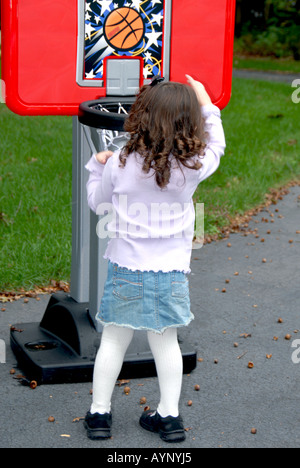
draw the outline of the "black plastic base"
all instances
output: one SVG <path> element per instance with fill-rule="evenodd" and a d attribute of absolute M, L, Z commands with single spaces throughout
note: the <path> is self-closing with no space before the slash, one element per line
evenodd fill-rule
<path fill-rule="evenodd" d="M 88 304 L 79 304 L 66 294 L 59 293 L 52 296 L 41 323 L 26 323 L 13 325 L 11 329 L 11 347 L 16 357 L 20 368 L 29 380 L 35 380 L 38 384 L 91 382 L 93 378 L 93 371 L 95 359 L 101 340 L 101 334 L 97 332 L 93 322 L 89 315 Z M 156 376 L 155 364 L 143 332 L 136 333 L 125 357 L 124 364 L 119 379 L 127 379 L 151 377 Z M 180 343 L 183 356 L 184 373 L 191 373 L 197 365 L 197 353 L 184 343 Z"/>

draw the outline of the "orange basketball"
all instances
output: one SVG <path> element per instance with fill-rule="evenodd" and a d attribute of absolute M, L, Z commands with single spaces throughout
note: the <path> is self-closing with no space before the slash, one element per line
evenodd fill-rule
<path fill-rule="evenodd" d="M 133 49 L 139 44 L 143 37 L 145 32 L 145 26 L 142 18 L 138 11 L 128 7 L 123 7 L 112 11 L 107 17 L 104 26 L 104 35 L 109 45 L 115 49 L 127 51 Z"/>

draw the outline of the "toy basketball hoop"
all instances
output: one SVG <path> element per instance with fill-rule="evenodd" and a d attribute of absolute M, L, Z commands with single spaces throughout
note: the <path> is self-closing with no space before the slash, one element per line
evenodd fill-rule
<path fill-rule="evenodd" d="M 84 168 L 92 153 L 108 149 L 114 151 L 124 146 L 128 138 L 124 130 L 124 123 L 140 87 L 151 82 L 152 77 L 163 75 L 169 81 L 186 83 L 186 72 L 203 83 L 211 96 L 213 103 L 222 109 L 228 104 L 231 94 L 235 8 L 235 0 L 188 0 L 71 0 L 27 0 L 1 1 L 1 14 L 2 80 L 4 87 L 6 105 L 16 114 L 29 116 L 44 115 L 62 115 L 73 116 L 73 137 L 72 254 L 71 295 L 53 294 L 40 324 L 15 324 L 15 329 L 25 328 L 23 333 L 11 332 L 11 346 L 23 371 L 34 380 L 44 383 L 91 381 L 95 357 L 99 344 L 99 335 L 93 318 L 98 310 L 106 276 L 106 267 L 103 261 L 104 248 L 96 234 L 97 217 L 88 209 L 86 197 L 87 172 Z M 153 376 L 156 372 L 152 354 L 145 346 L 146 339 L 137 334 L 126 355 L 121 377 L 126 378 Z M 190 373 L 196 366 L 196 351 L 185 343 L 181 343 L 185 373 Z"/>

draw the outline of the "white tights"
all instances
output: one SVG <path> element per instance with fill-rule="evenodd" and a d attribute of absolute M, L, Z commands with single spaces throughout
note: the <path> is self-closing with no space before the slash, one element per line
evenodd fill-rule
<path fill-rule="evenodd" d="M 116 326 L 108 326 L 103 329 L 101 345 L 96 358 L 94 371 L 93 390 L 93 403 L 91 407 L 91 413 L 109 413 L 111 409 L 111 401 L 116 382 L 121 370 L 126 352 L 132 340 L 134 334 L 134 330 L 123 328 Z M 166 330 L 163 334 L 157 334 L 153 332 L 147 333 L 150 348 L 154 358 L 159 382 L 160 392 L 160 402 L 157 410 L 161 417 L 173 416 L 176 417 L 179 415 L 179 402 L 182 384 L 183 366 L 182 354 L 178 342 L 176 328 L 171 328 Z"/>

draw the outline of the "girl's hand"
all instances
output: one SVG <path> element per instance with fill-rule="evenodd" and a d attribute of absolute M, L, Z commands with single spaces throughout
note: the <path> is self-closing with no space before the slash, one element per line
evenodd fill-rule
<path fill-rule="evenodd" d="M 211 99 L 206 90 L 203 84 L 195 80 L 191 77 L 191 76 L 187 75 L 186 76 L 188 82 L 194 90 L 197 96 L 199 102 L 201 106 L 204 106 L 212 103 Z"/>
<path fill-rule="evenodd" d="M 97 154 L 96 153 L 96 158 L 98 162 L 102 164 L 106 164 L 106 163 L 110 157 L 114 154 L 112 151 L 103 151 Z"/>

